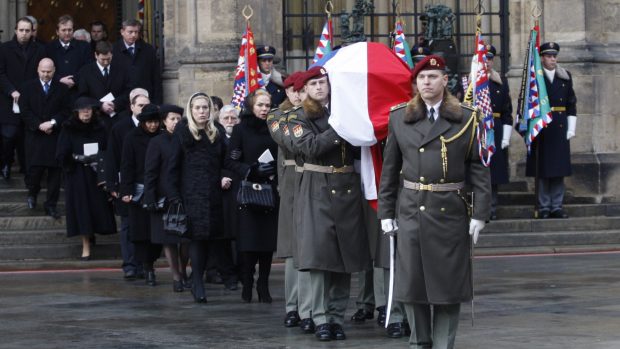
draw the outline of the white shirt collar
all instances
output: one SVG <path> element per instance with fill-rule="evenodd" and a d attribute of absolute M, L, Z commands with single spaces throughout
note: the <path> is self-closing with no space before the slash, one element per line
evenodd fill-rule
<path fill-rule="evenodd" d="M 64 43 L 63 41 L 59 39 L 59 41 L 61 45 L 63 48 L 69 46 L 71 42 L 70 40 L 68 43 Z"/>
<path fill-rule="evenodd" d="M 556 70 L 549 70 L 543 67 L 543 68 L 545 75 L 550 82 L 553 83 L 555 75 Z"/>
<path fill-rule="evenodd" d="M 98 67 L 101 73 L 103 74 L 103 71 L 105 67 L 101 66 L 97 61 L 96 64 Z M 110 66 L 108 64 L 107 68 L 109 74 L 110 72 Z"/>
<path fill-rule="evenodd" d="M 127 50 L 128 49 L 131 47 L 133 47 L 135 51 L 135 43 L 130 45 L 123 41 L 125 46 L 126 46 Z"/>
<path fill-rule="evenodd" d="M 46 83 L 50 86 L 51 86 L 51 79 L 49 82 L 45 82 L 42 80 L 40 80 L 41 85 L 43 88 Z"/>
<path fill-rule="evenodd" d="M 136 128 L 137 127 L 138 127 L 139 124 L 139 120 L 135 117 L 137 116 L 132 115 L 132 120 Z"/>
<path fill-rule="evenodd" d="M 439 117 L 439 109 L 441 105 L 443 100 L 440 100 L 437 104 L 433 105 L 429 105 L 425 103 L 427 110 L 427 117 L 431 116 L 430 115 L 430 112 L 431 106 L 434 110 L 434 116 L 436 121 Z"/>

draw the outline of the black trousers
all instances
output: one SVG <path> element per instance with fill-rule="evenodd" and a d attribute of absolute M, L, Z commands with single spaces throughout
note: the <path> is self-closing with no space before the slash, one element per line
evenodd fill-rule
<path fill-rule="evenodd" d="M 270 273 L 273 256 L 272 250 L 267 252 L 240 252 L 240 258 L 241 280 L 245 287 L 251 287 L 253 283 L 253 276 L 255 272 L 255 266 L 257 262 L 259 265 L 259 275 L 257 281 L 257 287 L 263 287 L 267 286 Z"/>
<path fill-rule="evenodd" d="M 11 166 L 14 160 L 14 156 L 15 150 L 19 136 L 19 126 L 10 124 L 0 124 L 0 134 L 2 142 L 1 150 L 2 148 L 1 160 L 2 166 Z"/>
<path fill-rule="evenodd" d="M 140 241 L 134 242 L 135 250 L 135 258 L 137 262 L 142 262 L 145 271 L 149 271 L 153 269 L 153 265 L 156 260 L 161 256 L 162 248 L 162 244 L 154 244 L 149 241 Z"/>
<path fill-rule="evenodd" d="M 219 240 L 211 240 L 208 245 L 207 272 L 218 271 L 224 281 L 237 281 L 237 269 L 234 261 L 233 254 L 232 240 L 228 239 L 223 239 Z"/>
<path fill-rule="evenodd" d="M 47 171 L 47 193 L 46 200 L 44 204 L 44 208 L 55 208 L 59 198 L 61 183 L 62 171 L 61 167 L 31 166 L 28 169 L 27 180 L 28 195 L 36 198 L 41 188 L 41 181 L 44 173 Z"/>

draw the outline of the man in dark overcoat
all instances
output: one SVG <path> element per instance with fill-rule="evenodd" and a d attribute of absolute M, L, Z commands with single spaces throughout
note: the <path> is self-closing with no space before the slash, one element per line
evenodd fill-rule
<path fill-rule="evenodd" d="M 343 328 L 344 316 L 350 294 L 351 273 L 371 269 L 368 237 L 364 224 L 362 212 L 363 199 L 359 174 L 355 172 L 353 164 L 355 157 L 359 157 L 359 151 L 340 137 L 328 123 L 329 116 L 330 86 L 326 70 L 321 67 L 313 67 L 303 75 L 307 96 L 301 107 L 291 111 L 288 120 L 289 127 L 295 149 L 303 155 L 305 159 L 299 190 L 296 194 L 295 201 L 301 203 L 296 214 L 296 232 L 297 240 L 296 261 L 300 270 L 309 270 L 312 296 L 312 319 L 317 324 L 315 334 L 320 341 L 341 340 L 346 338 Z"/>
<path fill-rule="evenodd" d="M 45 57 L 45 48 L 39 43 L 32 40 L 32 32 L 33 24 L 28 18 L 24 17 L 17 20 L 14 37 L 9 41 L 3 43 L 0 49 L 0 132 L 1 140 L 0 147 L 2 151 L 0 161 L 1 175 L 6 180 L 10 179 L 11 173 L 11 168 L 14 158 L 14 152 L 20 141 L 22 126 L 20 114 L 15 112 L 14 105 L 19 103 L 21 85 L 24 81 L 37 78 L 37 67 L 41 59 Z M 24 170 L 26 169 L 25 160 L 20 156 L 20 164 Z"/>
<path fill-rule="evenodd" d="M 570 139 L 575 136 L 576 123 L 577 119 L 576 104 L 576 97 L 573 87 L 573 81 L 570 73 L 565 69 L 557 65 L 557 55 L 561 47 L 556 42 L 548 42 L 540 46 L 541 59 L 545 77 L 545 83 L 552 112 L 552 121 L 540 132 L 532 146 L 526 162 L 526 176 L 536 176 L 536 166 L 538 166 L 538 208 L 540 218 L 567 218 L 568 216 L 563 209 L 563 201 L 565 190 L 563 178 L 572 174 L 570 155 Z"/>
<path fill-rule="evenodd" d="M 276 70 L 273 65 L 274 58 L 277 50 L 271 46 L 258 46 L 256 51 L 257 55 L 258 66 L 261 73 L 264 84 L 264 88 L 270 93 L 272 102 L 272 107 L 277 107 L 285 100 L 286 96 L 283 81 L 286 78 L 282 76 L 282 73 Z"/>
<path fill-rule="evenodd" d="M 489 90 L 494 121 L 495 152 L 492 157 L 491 166 L 492 201 L 491 212 L 491 220 L 497 219 L 496 213 L 496 209 L 498 202 L 498 185 L 509 183 L 509 158 L 508 147 L 510 143 L 513 122 L 512 113 L 512 104 L 509 89 L 508 82 L 505 76 L 502 76 L 493 68 L 496 51 L 495 47 L 491 45 L 487 45 L 487 64 L 489 80 Z"/>
<path fill-rule="evenodd" d="M 109 130 L 118 120 L 117 114 L 129 107 L 129 93 L 132 87 L 131 79 L 127 71 L 118 64 L 113 61 L 112 45 L 106 41 L 100 41 L 97 45 L 94 53 L 95 61 L 86 65 L 80 70 L 79 77 L 78 90 L 79 96 L 85 96 L 93 98 L 100 101 L 103 120 Z"/>
<path fill-rule="evenodd" d="M 160 64 L 154 48 L 139 37 L 142 29 L 142 24 L 138 21 L 134 19 L 124 20 L 120 31 L 121 37 L 113 46 L 113 54 L 115 62 L 128 71 L 134 82 L 134 86 L 146 89 L 149 93 L 152 103 L 159 104 L 163 103 L 162 81 Z"/>
<path fill-rule="evenodd" d="M 446 89 L 448 81 L 443 58 L 431 54 L 416 65 L 412 74 L 419 92 L 411 101 L 391 108 L 388 136 L 384 152 L 384 160 L 378 199 L 378 216 L 381 220 L 382 230 L 387 233 L 398 232 L 395 272 L 394 301 L 403 302 L 411 325 L 410 348 L 453 348 L 459 317 L 460 303 L 471 300 L 472 292 L 470 258 L 470 243 L 475 243 L 489 216 L 491 191 L 489 169 L 483 166 L 479 158 L 475 136 L 477 118 L 472 109 L 461 105 Z M 473 213 L 470 220 L 464 190 L 468 186 L 474 192 Z"/>
<path fill-rule="evenodd" d="M 70 115 L 68 92 L 68 88 L 53 78 L 55 70 L 53 60 L 44 57 L 38 65 L 38 72 L 39 78 L 26 81 L 23 86 L 19 103 L 22 116 L 25 126 L 26 153 L 27 163 L 27 182 L 28 192 L 27 203 L 30 210 L 36 207 L 38 193 L 41 188 L 40 184 L 43 174 L 47 171 L 47 198 L 44 204 L 46 214 L 56 219 L 60 217 L 56 209 L 60 191 L 62 169 L 55 156 L 58 137 L 62 124 Z"/>

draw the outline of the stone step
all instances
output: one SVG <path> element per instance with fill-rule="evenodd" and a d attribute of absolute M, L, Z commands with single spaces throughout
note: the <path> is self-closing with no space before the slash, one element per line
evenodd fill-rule
<path fill-rule="evenodd" d="M 611 217 L 600 216 L 596 217 L 576 217 L 565 219 L 512 219 L 491 221 L 486 226 L 483 233 L 517 233 L 540 232 L 577 231 L 620 229 L 620 217 Z"/>
<path fill-rule="evenodd" d="M 21 187 L 13 187 L 0 190 L 0 202 L 26 202 L 28 194 L 28 190 L 22 185 Z M 43 188 L 39 193 L 37 199 L 38 199 L 38 203 L 42 204 L 45 200 L 47 194 L 47 190 Z M 59 201 L 64 201 L 65 194 L 63 189 L 61 189 L 59 197 Z"/>
<path fill-rule="evenodd" d="M 20 217 L 0 217 L 0 231 L 10 231 L 33 230 L 61 230 L 65 229 L 65 217 L 63 216 L 57 220 L 47 216 L 22 216 Z"/>
<path fill-rule="evenodd" d="M 510 182 L 506 184 L 502 184 L 498 185 L 498 192 L 528 192 L 529 190 L 528 183 L 525 181 L 519 181 L 515 182 Z"/>
<path fill-rule="evenodd" d="M 535 205 L 535 197 L 534 192 L 501 192 L 501 190 L 498 194 L 498 201 L 499 205 Z M 570 193 L 566 193 L 563 204 L 594 204 L 598 203 L 597 198 L 589 196 L 575 196 Z"/>
<path fill-rule="evenodd" d="M 45 211 L 43 206 L 43 202 L 38 202 L 36 209 L 29 209 L 26 202 L 0 202 L 0 217 L 15 217 L 26 216 L 41 215 L 45 215 Z M 65 203 L 59 200 L 57 204 L 57 209 L 60 214 L 64 216 L 65 210 Z"/>
<path fill-rule="evenodd" d="M 7 245 L 18 245 L 22 244 L 26 245 L 47 244 L 72 244 L 81 243 L 80 237 L 66 237 L 66 229 L 53 229 L 51 230 L 32 230 L 10 231 L 0 231 L 0 246 Z M 119 234 L 112 234 L 110 235 L 96 235 L 96 243 L 111 244 L 119 242 Z"/>
<path fill-rule="evenodd" d="M 77 237 L 75 243 L 57 244 L 44 244 L 28 245 L 24 244 L 14 245 L 0 245 L 0 253 L 1 259 L 5 261 L 34 260 L 76 259 L 81 255 L 82 249 L 80 240 Z M 117 259 L 121 258 L 121 253 L 119 243 L 98 243 L 91 248 L 91 257 L 94 259 Z"/>
<path fill-rule="evenodd" d="M 605 216 L 620 216 L 620 204 L 572 204 L 568 205 L 564 205 L 563 208 L 570 217 L 582 217 Z M 534 212 L 534 205 L 499 205 L 496 212 L 499 219 L 529 219 L 533 218 Z"/>
<path fill-rule="evenodd" d="M 476 257 L 493 256 L 520 255 L 545 254 L 579 253 L 606 252 L 615 252 L 620 251 L 620 244 L 597 244 L 595 245 L 574 245 L 552 246 L 515 247 L 500 247 L 478 248 L 475 249 L 474 253 Z"/>
<path fill-rule="evenodd" d="M 476 248 L 509 248 L 536 247 L 551 246 L 556 247 L 568 245 L 589 245 L 612 244 L 620 244 L 620 229 L 614 229 L 612 230 L 598 230 L 576 231 L 560 231 L 533 233 L 492 233 L 482 232 Z"/>

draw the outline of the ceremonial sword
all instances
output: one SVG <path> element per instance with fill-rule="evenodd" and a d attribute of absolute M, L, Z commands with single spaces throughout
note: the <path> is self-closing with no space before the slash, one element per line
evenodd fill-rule
<path fill-rule="evenodd" d="M 391 308 L 393 300 L 394 276 L 395 252 L 395 233 L 398 228 L 396 228 L 391 231 L 384 233 L 389 235 L 390 243 L 390 269 L 389 278 L 388 299 L 385 326 L 383 327 L 387 328 L 388 326 L 391 313 Z"/>

